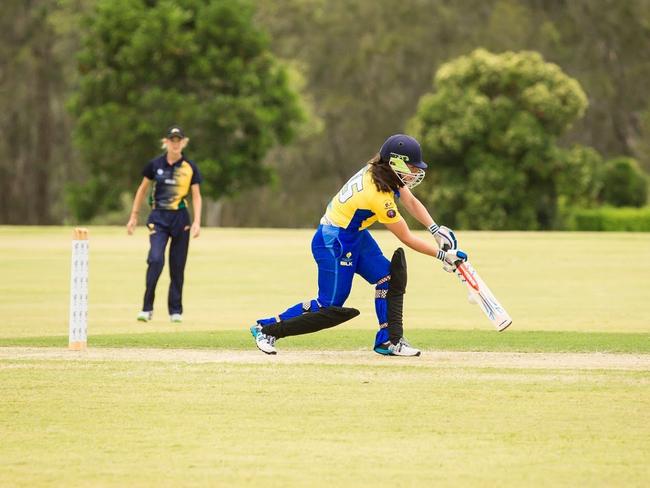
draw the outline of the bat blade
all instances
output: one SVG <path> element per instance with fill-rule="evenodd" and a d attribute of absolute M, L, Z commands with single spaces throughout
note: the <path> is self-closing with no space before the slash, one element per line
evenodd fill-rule
<path fill-rule="evenodd" d="M 492 323 L 498 331 L 503 331 L 512 323 L 512 319 L 473 267 L 469 262 L 464 262 L 457 266 L 455 273 L 458 277 L 466 286 L 470 296 L 471 301 L 477 303 L 486 316 Z"/>

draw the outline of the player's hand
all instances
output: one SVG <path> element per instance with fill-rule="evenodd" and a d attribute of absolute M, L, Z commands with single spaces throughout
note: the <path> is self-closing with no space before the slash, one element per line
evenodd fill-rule
<path fill-rule="evenodd" d="M 457 249 L 447 251 L 439 250 L 436 257 L 443 262 L 443 267 L 445 267 L 445 270 L 450 272 L 455 270 L 456 266 L 461 263 L 467 261 L 468 255 L 461 250 Z"/>
<path fill-rule="evenodd" d="M 454 273 L 457 269 L 457 265 L 452 265 L 445 262 L 444 261 L 442 266 L 443 270 L 449 273 Z"/>
<path fill-rule="evenodd" d="M 137 217 L 131 216 L 126 226 L 128 235 L 132 235 L 134 232 L 135 228 L 137 225 Z"/>
<path fill-rule="evenodd" d="M 458 243 L 455 234 L 452 230 L 445 226 L 440 226 L 439 228 L 433 235 L 440 249 L 444 251 L 458 249 Z"/>
<path fill-rule="evenodd" d="M 200 234 L 200 224 L 198 223 L 193 223 L 190 230 L 190 234 L 191 234 L 193 238 L 197 238 Z"/>

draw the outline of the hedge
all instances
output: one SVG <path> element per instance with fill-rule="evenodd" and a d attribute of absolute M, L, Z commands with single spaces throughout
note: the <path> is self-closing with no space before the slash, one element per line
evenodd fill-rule
<path fill-rule="evenodd" d="M 650 232 L 650 207 L 634 208 L 636 207 L 623 207 L 619 208 L 607 207 L 603 207 L 595 209 L 576 209 L 572 212 L 570 217 L 567 222 L 566 230 L 585 231 L 617 231 L 640 232 Z"/>

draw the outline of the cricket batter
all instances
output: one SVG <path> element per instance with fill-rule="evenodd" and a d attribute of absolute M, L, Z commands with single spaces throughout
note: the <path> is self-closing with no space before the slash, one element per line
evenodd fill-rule
<path fill-rule="evenodd" d="M 180 126 L 171 126 L 162 140 L 162 146 L 167 152 L 147 163 L 142 172 L 143 179 L 136 193 L 127 227 L 128 234 L 132 235 L 137 224 L 139 209 L 153 182 L 153 187 L 149 200 L 152 210 L 147 221 L 149 232 L 150 248 L 147 259 L 146 288 L 141 312 L 137 315 L 137 320 L 147 322 L 152 319 L 156 285 L 164 266 L 165 249 L 169 240 L 171 240 L 169 255 L 170 278 L 171 278 L 168 296 L 168 309 L 171 322 L 182 322 L 182 293 L 190 233 L 194 238 L 199 237 L 202 202 L 200 191 L 201 175 L 196 165 L 186 157 L 183 151 L 189 141 Z M 191 190 L 192 195 L 193 219 L 191 226 L 186 199 Z"/>
<path fill-rule="evenodd" d="M 404 244 L 414 250 L 441 260 L 449 272 L 457 262 L 467 260 L 467 255 L 458 249 L 455 237 L 451 230 L 437 225 L 427 210 L 411 191 L 424 177 L 427 164 L 423 162 L 419 143 L 409 135 L 396 134 L 386 140 L 377 154 L 343 186 L 329 204 L 312 241 L 312 253 L 318 267 L 318 298 L 296 304 L 275 317 L 259 319 L 250 329 L 259 349 L 268 354 L 276 354 L 275 341 L 280 338 L 313 332 L 338 325 L 358 315 L 358 309 L 342 307 L 350 293 L 354 274 L 358 274 L 375 287 L 375 307 L 379 328 L 375 338 L 374 351 L 382 355 L 417 356 L 421 353 L 404 339 L 402 315 L 403 301 L 407 280 L 407 272 L 404 251 L 398 247 L 389 262 L 367 229 L 377 221 L 383 224 Z M 433 234 L 436 243 L 423 240 L 413 234 L 400 214 L 396 204 L 399 199 L 404 208 Z M 450 250 L 445 252 L 442 248 L 445 243 Z"/>

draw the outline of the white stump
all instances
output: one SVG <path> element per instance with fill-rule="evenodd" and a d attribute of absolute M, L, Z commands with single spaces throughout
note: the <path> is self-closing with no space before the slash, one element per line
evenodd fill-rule
<path fill-rule="evenodd" d="M 73 232 L 72 248 L 70 294 L 69 337 L 69 350 L 84 350 L 87 345 L 87 326 L 88 304 L 88 263 L 89 251 L 88 230 L 84 228 L 75 228 Z"/>

